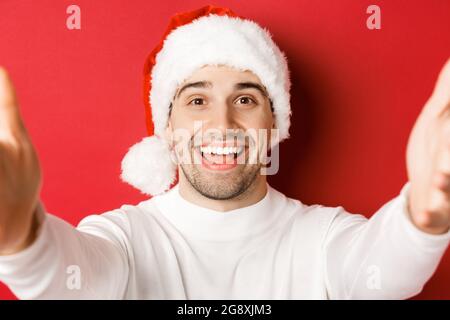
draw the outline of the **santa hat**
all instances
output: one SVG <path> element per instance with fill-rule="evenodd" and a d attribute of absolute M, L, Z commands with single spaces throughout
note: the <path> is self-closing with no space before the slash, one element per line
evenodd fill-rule
<path fill-rule="evenodd" d="M 164 132 L 168 124 L 170 105 L 179 85 L 197 69 L 205 65 L 223 64 L 242 70 L 249 70 L 256 74 L 267 90 L 272 103 L 275 125 L 279 131 L 278 143 L 289 137 L 290 117 L 291 113 L 290 102 L 290 81 L 287 60 L 284 54 L 273 41 L 271 33 L 254 22 L 237 15 L 227 8 L 209 5 L 196 10 L 177 14 L 173 16 L 161 40 L 147 58 L 144 68 L 144 77 L 143 90 L 148 137 L 131 147 L 122 161 L 122 180 L 149 195 L 155 195 L 165 192 L 175 184 L 177 176 L 177 167 L 174 151 L 164 137 Z"/>

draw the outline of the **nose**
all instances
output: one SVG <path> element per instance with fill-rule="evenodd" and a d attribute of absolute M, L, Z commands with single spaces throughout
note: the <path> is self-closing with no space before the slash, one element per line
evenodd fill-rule
<path fill-rule="evenodd" d="M 225 134 L 227 129 L 234 129 L 238 128 L 236 121 L 236 117 L 233 108 L 225 101 L 217 104 L 212 110 L 210 126 L 220 131 Z"/>

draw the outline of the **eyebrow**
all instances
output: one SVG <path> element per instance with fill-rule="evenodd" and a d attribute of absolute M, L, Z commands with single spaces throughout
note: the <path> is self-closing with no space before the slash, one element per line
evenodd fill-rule
<path fill-rule="evenodd" d="M 266 97 L 269 98 L 269 96 L 265 88 L 259 84 L 258 83 L 250 82 L 241 82 L 243 83 L 238 83 L 234 85 L 235 90 L 240 90 L 249 88 L 253 88 L 259 91 L 260 91 L 261 94 Z"/>
<path fill-rule="evenodd" d="M 236 90 L 241 90 L 249 88 L 252 88 L 257 90 L 264 96 L 268 98 L 269 98 L 269 96 L 265 88 L 259 84 L 254 82 L 242 82 L 234 84 L 234 88 Z M 189 88 L 210 88 L 214 85 L 209 81 L 196 81 L 198 82 L 194 82 L 186 84 L 178 91 L 175 98 L 179 98 L 179 97 L 183 91 Z"/>
<path fill-rule="evenodd" d="M 176 95 L 176 99 L 177 97 L 178 99 L 182 92 L 189 88 L 210 88 L 213 86 L 211 82 L 207 81 L 199 81 L 195 82 L 189 83 L 180 88 L 179 90 L 177 94 Z"/>

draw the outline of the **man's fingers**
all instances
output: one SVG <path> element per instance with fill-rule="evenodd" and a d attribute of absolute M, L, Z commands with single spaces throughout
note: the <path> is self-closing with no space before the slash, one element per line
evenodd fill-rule
<path fill-rule="evenodd" d="M 439 187 L 434 187 L 431 193 L 430 201 L 428 207 L 428 211 L 434 214 L 434 218 L 435 222 L 440 222 L 437 220 L 442 220 L 448 224 L 450 220 L 450 194 L 447 189 L 445 185 L 447 184 L 447 180 L 448 176 L 441 174 L 437 174 L 434 181 L 439 184 Z"/>
<path fill-rule="evenodd" d="M 450 112 L 450 59 L 449 57 L 440 72 L 432 94 L 428 102 L 426 108 L 430 110 L 434 115 L 441 114 L 448 111 Z"/>
<path fill-rule="evenodd" d="M 438 78 L 433 94 L 440 97 L 441 98 L 445 101 L 449 102 L 450 100 L 450 57 L 446 62 L 439 75 Z"/>
<path fill-rule="evenodd" d="M 447 202 L 447 206 L 450 206 L 450 127 L 447 122 L 447 126 L 443 128 L 442 133 L 441 131 L 439 150 L 438 148 L 435 170 L 434 168 L 435 173 L 432 179 L 432 188 L 438 190 L 435 192 L 434 199 L 432 196 L 432 204 L 438 207 L 442 207 L 442 202 Z"/>
<path fill-rule="evenodd" d="M 444 122 L 440 128 L 437 124 L 436 126 L 440 129 L 436 138 L 438 142 L 438 147 L 436 155 L 437 156 L 436 161 L 436 166 L 435 171 L 449 175 L 450 175 L 450 118 L 446 118 Z"/>
<path fill-rule="evenodd" d="M 17 99 L 14 87 L 12 82 L 8 74 L 4 68 L 0 67 L 0 141 L 8 139 L 13 135 L 24 132 L 24 126 L 19 112 Z"/>
<path fill-rule="evenodd" d="M 446 171 L 449 165 L 447 162 L 433 177 L 432 182 L 431 191 L 429 195 L 428 204 L 426 210 L 419 217 L 419 223 L 425 228 L 432 230 L 436 230 L 440 233 L 445 232 L 449 229 L 450 225 L 450 170 Z M 450 159 L 450 149 L 449 151 L 442 160 Z M 440 160 L 441 166 L 444 162 Z"/>

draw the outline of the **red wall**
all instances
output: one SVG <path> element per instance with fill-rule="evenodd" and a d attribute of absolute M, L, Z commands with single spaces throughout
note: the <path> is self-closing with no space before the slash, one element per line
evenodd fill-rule
<path fill-rule="evenodd" d="M 309 204 L 342 205 L 350 212 L 363 213 L 368 217 L 383 204 L 395 196 L 406 181 L 405 160 L 405 146 L 414 121 L 431 92 L 439 70 L 450 54 L 450 2 L 446 0 L 390 1 L 323 0 L 273 1 L 259 0 L 255 1 L 217 1 L 211 4 L 228 6 L 237 13 L 252 18 L 271 31 L 276 41 L 288 57 L 292 74 L 292 106 L 294 110 L 291 139 L 282 144 L 280 173 L 269 179 L 273 186 L 288 195 Z M 125 203 L 135 203 L 146 198 L 119 180 L 120 162 L 127 149 L 145 135 L 144 110 L 141 101 L 141 72 L 145 57 L 161 37 L 170 16 L 176 12 L 194 9 L 209 3 L 201 1 L 150 1 L 88 0 L 63 1 L 1 0 L 0 5 L 0 64 L 9 70 L 17 88 L 23 116 L 39 154 L 44 174 L 42 197 L 48 211 L 76 224 L 83 216 L 116 208 Z M 418 298 L 450 298 L 450 257 L 447 253 L 437 272 Z M 366 26 L 366 9 L 371 3 L 381 6 L 382 30 L 368 30 Z M 67 30 L 66 25 L 66 9 L 71 3 L 81 6 L 81 30 Z M 5 287 L 0 285 L 0 300 L 14 297 Z"/>

